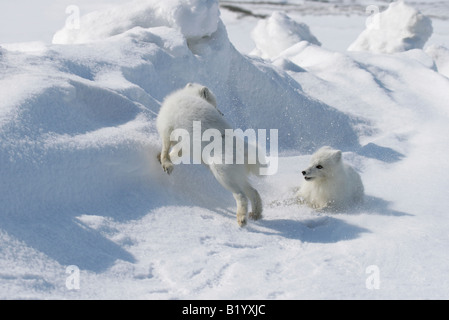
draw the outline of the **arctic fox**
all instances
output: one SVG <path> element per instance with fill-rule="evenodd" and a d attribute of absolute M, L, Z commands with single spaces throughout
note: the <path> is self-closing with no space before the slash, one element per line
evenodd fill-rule
<path fill-rule="evenodd" d="M 222 113 L 217 108 L 216 96 L 207 87 L 194 83 L 189 83 L 183 88 L 174 92 L 165 98 L 158 115 L 156 125 L 162 140 L 162 150 L 158 157 L 164 171 L 169 174 L 173 171 L 173 159 L 178 150 L 172 150 L 170 153 L 171 148 L 176 145 L 179 141 L 171 141 L 170 136 L 175 129 L 185 129 L 192 137 L 194 130 L 194 122 L 200 122 L 201 126 L 201 134 L 208 129 L 216 129 L 221 133 L 221 137 L 225 137 L 225 129 L 233 129 L 225 120 Z M 248 173 L 256 173 L 259 164 L 248 164 L 247 160 L 243 164 L 239 164 L 234 161 L 230 164 L 226 164 L 225 159 L 225 151 L 219 161 L 213 161 L 206 163 L 202 158 L 200 162 L 208 166 L 216 179 L 223 187 L 232 192 L 237 204 L 237 221 L 240 226 L 244 226 L 247 222 L 248 204 L 248 199 L 251 201 L 252 211 L 248 216 L 255 220 L 262 218 L 262 202 L 258 191 L 252 187 L 248 180 Z M 204 142 L 200 147 L 203 151 Z M 224 140 L 222 143 L 224 147 Z M 235 153 L 233 157 L 235 159 Z"/>
<path fill-rule="evenodd" d="M 301 172 L 305 180 L 298 191 L 298 195 L 300 202 L 304 202 L 314 209 L 344 209 L 354 204 L 361 203 L 364 197 L 364 187 L 359 174 L 350 166 L 344 163 L 342 159 L 342 152 L 339 150 L 335 150 L 327 146 L 321 148 L 312 156 L 309 167 Z"/>

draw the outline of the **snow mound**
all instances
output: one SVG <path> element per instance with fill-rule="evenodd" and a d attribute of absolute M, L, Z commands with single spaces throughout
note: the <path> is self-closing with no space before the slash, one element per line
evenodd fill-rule
<path fill-rule="evenodd" d="M 449 49 L 443 46 L 433 45 L 431 45 L 425 49 L 425 52 L 434 60 L 437 67 L 437 69 L 439 73 L 444 75 L 449 78 Z"/>
<path fill-rule="evenodd" d="M 89 13 L 81 18 L 78 26 L 67 25 L 61 30 L 56 33 L 53 38 L 53 44 L 85 43 L 107 38 L 122 33 L 135 27 L 149 28 L 156 27 L 165 26 L 173 28 L 179 31 L 188 39 L 199 39 L 206 36 L 209 36 L 217 30 L 219 18 L 219 10 L 218 1 L 214 0 L 167 0 L 163 1 L 153 0 L 138 0 L 122 5 L 113 7 L 108 10 Z"/>
<path fill-rule="evenodd" d="M 309 27 L 303 23 L 299 23 L 290 18 L 287 14 L 276 10 L 271 16 L 264 20 L 260 20 L 252 31 L 251 35 L 256 45 L 255 49 L 251 54 L 267 59 L 275 57 L 283 51 L 299 42 L 304 41 L 320 46 L 321 44 L 317 39 L 310 31 Z"/>
<path fill-rule="evenodd" d="M 306 96 L 297 82 L 271 65 L 242 56 L 230 43 L 224 26 L 219 18 L 217 1 L 180 1 L 137 1 L 101 12 L 87 15 L 81 19 L 82 28 L 77 35 L 67 28 L 57 34 L 69 42 L 100 41 L 84 44 L 54 44 L 36 53 L 17 47 L 17 51 L 5 51 L 0 60 L 0 67 L 6 71 L 0 80 L 2 108 L 0 108 L 0 194 L 5 205 L 1 214 L 29 216 L 41 212 L 53 213 L 60 212 L 127 212 L 126 205 L 130 199 L 146 208 L 161 202 L 173 203 L 165 195 L 173 192 L 160 192 L 161 187 L 180 189 L 173 193 L 194 203 L 215 197 L 216 184 L 206 171 L 204 177 L 208 192 L 193 192 L 185 196 L 186 182 L 192 180 L 182 169 L 177 170 L 171 181 L 178 181 L 175 185 L 169 185 L 155 157 L 161 145 L 155 127 L 155 119 L 162 100 L 171 92 L 193 82 L 204 84 L 216 94 L 220 110 L 235 128 L 279 129 L 279 151 L 290 150 L 306 153 L 325 143 L 346 150 L 359 146 L 353 125 L 355 120 L 319 101 Z"/>
<path fill-rule="evenodd" d="M 398 1 L 390 4 L 388 8 L 383 12 L 375 14 L 367 25 L 367 27 L 349 47 L 348 51 L 368 51 L 378 53 L 392 53 L 405 51 L 413 49 L 422 49 L 427 41 L 431 37 L 433 31 L 431 19 L 423 15 L 421 12 L 410 6 L 406 5 L 404 1 Z"/>

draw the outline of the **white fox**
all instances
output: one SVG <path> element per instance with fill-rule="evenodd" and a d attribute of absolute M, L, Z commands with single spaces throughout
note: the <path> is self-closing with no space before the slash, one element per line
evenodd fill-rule
<path fill-rule="evenodd" d="M 198 120 L 201 124 L 201 134 L 208 129 L 217 129 L 223 138 L 225 135 L 225 129 L 233 129 L 225 120 L 222 113 L 217 108 L 216 96 L 206 87 L 195 83 L 189 83 L 183 88 L 172 93 L 166 97 L 160 109 L 157 119 L 157 129 L 162 140 L 162 150 L 158 157 L 164 171 L 170 174 L 174 168 L 172 160 L 175 156 L 174 152 L 178 153 L 179 150 L 174 150 L 170 153 L 171 148 L 176 145 L 179 141 L 171 141 L 171 134 L 176 129 L 185 129 L 192 137 L 193 133 L 193 124 Z M 260 165 L 258 161 L 256 164 L 248 164 L 246 160 L 243 164 L 239 164 L 234 161 L 230 164 L 225 164 L 225 156 L 224 151 L 220 162 L 205 162 L 202 158 L 202 163 L 209 167 L 216 179 L 223 187 L 232 192 L 237 204 L 237 221 L 240 226 L 244 226 L 247 222 L 248 204 L 248 199 L 250 200 L 253 212 L 249 213 L 249 217 L 255 220 L 262 218 L 262 202 L 258 191 L 252 187 L 248 180 L 248 173 L 256 173 Z M 232 155 L 235 160 L 235 147 Z M 203 149 L 204 145 L 200 147 Z"/>
<path fill-rule="evenodd" d="M 305 180 L 298 191 L 298 195 L 300 202 L 304 202 L 315 209 L 322 209 L 326 208 L 335 209 L 341 209 L 362 202 L 364 198 L 364 187 L 359 174 L 350 166 L 344 163 L 342 159 L 342 152 L 326 146 L 321 148 L 315 153 L 312 156 L 309 167 L 302 172 Z"/>

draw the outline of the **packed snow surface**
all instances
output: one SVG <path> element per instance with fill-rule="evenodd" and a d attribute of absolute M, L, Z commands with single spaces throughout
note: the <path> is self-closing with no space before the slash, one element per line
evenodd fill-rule
<path fill-rule="evenodd" d="M 242 55 L 229 40 L 217 1 L 174 0 L 166 1 L 136 1 L 83 15 L 78 31 L 65 27 L 55 34 L 53 45 L 40 42 L 0 44 L 0 299 L 410 299 L 449 299 L 449 235 L 449 189 L 447 151 L 449 144 L 449 81 L 446 68 L 449 55 L 446 46 L 415 47 L 388 54 L 369 51 L 336 52 L 309 38 L 283 42 L 281 50 L 268 58 Z M 205 84 L 217 95 L 218 108 L 235 128 L 278 129 L 279 169 L 276 174 L 251 180 L 264 201 L 263 219 L 241 228 L 237 225 L 234 199 L 202 165 L 177 165 L 170 176 L 164 173 L 156 157 L 162 146 L 154 124 L 163 98 L 190 82 Z M 365 187 L 365 204 L 340 212 L 316 211 L 297 203 L 293 196 L 303 181 L 301 171 L 307 168 L 311 155 L 324 144 L 343 151 L 344 160 L 358 171 Z M 280 33 L 298 35 L 296 27 L 302 22 L 278 13 Z M 402 36 L 388 38 L 384 48 L 396 47 Z M 272 35 L 259 33 L 256 40 L 274 41 Z"/>

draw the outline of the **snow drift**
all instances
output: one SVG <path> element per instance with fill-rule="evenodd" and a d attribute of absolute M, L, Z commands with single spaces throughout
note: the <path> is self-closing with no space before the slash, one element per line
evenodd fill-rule
<path fill-rule="evenodd" d="M 367 25 L 367 27 L 351 45 L 348 49 L 350 51 L 369 51 L 379 53 L 388 53 L 399 52 L 414 49 L 422 49 L 432 34 L 433 30 L 431 20 L 413 7 L 407 5 L 404 1 L 400 0 L 390 4 L 387 10 L 375 14 Z"/>
<path fill-rule="evenodd" d="M 54 35 L 53 43 L 58 44 L 79 43 L 83 43 L 95 41 L 103 39 L 122 33 L 135 27 L 149 28 L 153 27 L 166 26 L 178 30 L 187 40 L 194 39 L 199 39 L 212 34 L 216 31 L 219 20 L 219 13 L 218 2 L 214 0 L 168 0 L 164 1 L 148 0 L 138 0 L 119 6 L 113 7 L 109 10 L 93 12 L 82 17 L 78 28 L 68 25 Z"/>
<path fill-rule="evenodd" d="M 317 45 L 322 45 L 311 32 L 309 28 L 306 24 L 297 22 L 292 19 L 286 14 L 279 11 L 274 11 L 271 16 L 266 19 L 259 21 L 251 34 L 256 46 L 255 50 L 250 54 L 260 56 L 266 59 L 275 57 L 288 48 L 299 42 L 304 41 Z"/>

